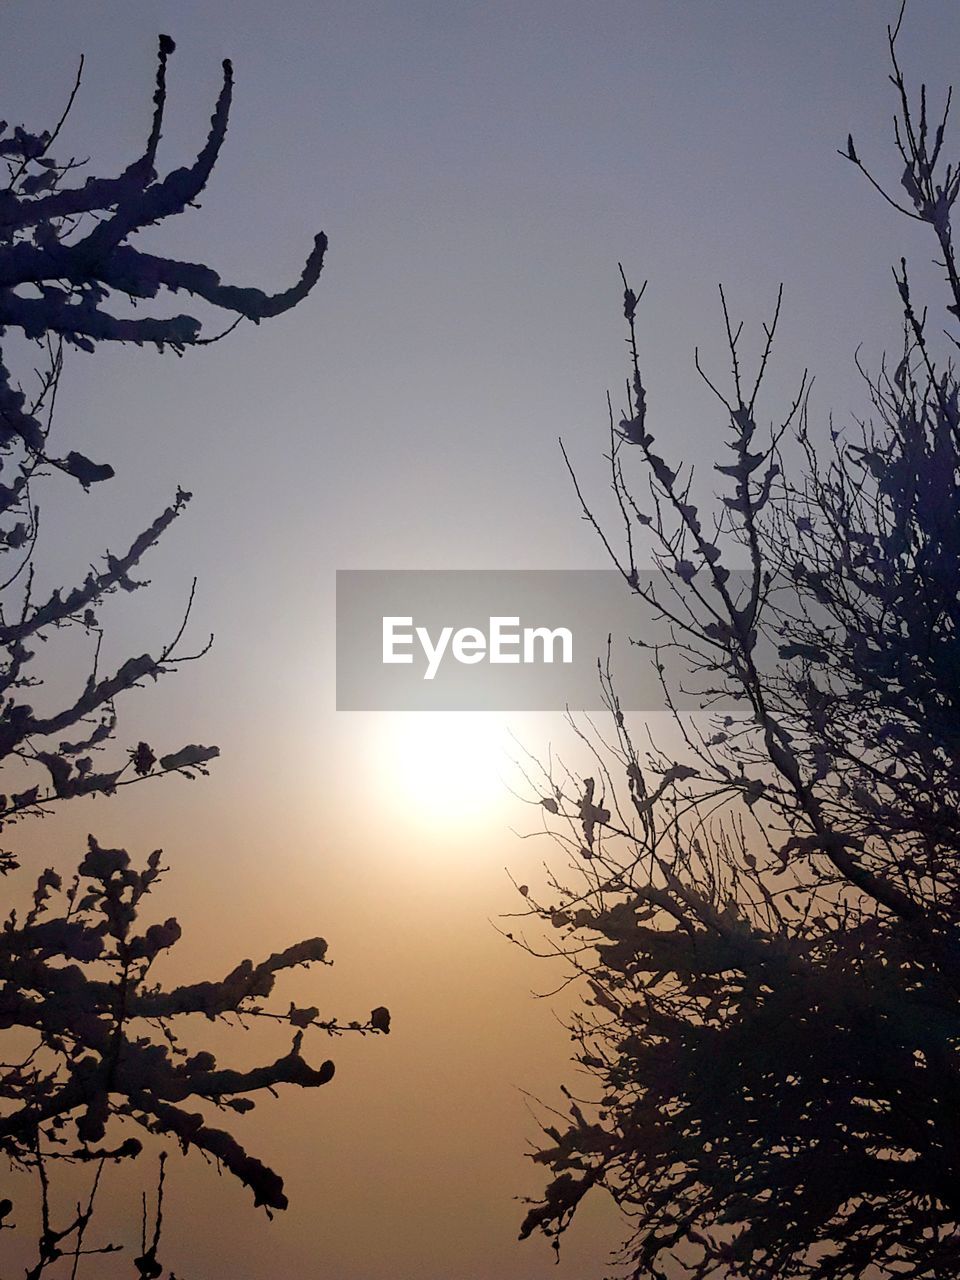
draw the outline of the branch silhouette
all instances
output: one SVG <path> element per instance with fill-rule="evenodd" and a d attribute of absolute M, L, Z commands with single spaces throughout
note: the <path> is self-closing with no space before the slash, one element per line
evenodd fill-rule
<path fill-rule="evenodd" d="M 129 242 L 136 233 L 189 209 L 210 179 L 226 135 L 234 81 L 229 61 L 204 143 L 191 163 L 159 177 L 156 166 L 167 95 L 166 73 L 174 42 L 161 36 L 150 131 L 142 154 L 117 177 L 76 179 L 82 163 L 55 160 L 51 151 L 81 84 L 82 63 L 63 116 L 53 131 L 37 133 L 0 123 L 0 151 L 10 179 L 0 195 L 0 599 L 0 764 L 6 779 L 0 801 L 0 830 L 44 815 L 55 805 L 173 774 L 192 779 L 205 774 L 218 753 L 216 745 L 117 743 L 123 696 L 206 654 L 211 641 L 185 652 L 196 582 L 172 639 L 102 669 L 103 609 L 113 594 L 145 589 L 140 564 L 187 507 L 192 494 L 183 490 L 116 555 L 107 550 L 81 581 L 40 593 L 35 586 L 43 555 L 40 490 L 56 503 L 56 484 L 103 492 L 115 473 L 75 448 L 54 451 L 55 417 L 66 349 L 93 352 L 99 342 L 154 343 L 161 352 L 210 343 L 198 318 L 184 314 L 131 318 L 119 311 L 120 303 L 184 293 L 238 321 L 259 322 L 297 306 L 318 283 L 327 241 L 318 233 L 299 280 L 276 293 L 223 283 L 209 266 L 141 252 Z M 140 863 L 124 849 L 102 847 L 92 834 L 71 873 L 49 867 L 40 874 L 28 909 L 11 909 L 0 927 L 0 1029 L 17 1048 L 17 1061 L 0 1064 L 0 1149 L 11 1170 L 34 1174 L 41 1229 L 28 1278 L 67 1267 L 73 1280 L 89 1256 L 129 1255 L 120 1243 L 93 1240 L 105 1180 L 152 1149 L 160 1161 L 154 1226 L 148 1231 L 146 1197 L 137 1256 L 129 1258 L 138 1277 L 158 1280 L 166 1147 L 197 1152 L 248 1187 L 254 1204 L 271 1214 L 288 1206 L 281 1175 L 248 1150 L 233 1128 L 258 1100 L 284 1086 L 317 1089 L 333 1078 L 334 1062 L 307 1052 L 307 1037 L 387 1034 L 391 1015 L 380 1005 L 365 1018 L 345 1020 L 277 999 L 277 984 L 295 969 L 329 963 L 324 939 L 305 939 L 257 962 L 246 959 L 221 978 L 163 987 L 153 968 L 181 939 L 176 918 L 150 922 L 148 900 L 165 870 L 158 849 Z M 255 1067 L 234 1069 L 193 1044 L 196 1018 L 286 1033 L 281 1050 Z M 43 643 L 59 633 L 74 637 L 78 680 L 69 695 L 52 695 Z M 10 353 L 22 351 L 24 338 L 38 346 L 42 361 L 29 395 L 10 372 Z M 89 1166 L 93 1174 L 84 1201 L 62 1208 L 61 1172 Z M 23 1236 L 30 1201 L 0 1200 L 0 1230 Z M 16 871 L 18 858 L 0 850 L 0 874 Z M 192 1026 L 190 1049 L 183 1044 L 184 1026 Z"/>
<path fill-rule="evenodd" d="M 904 347 L 895 367 L 865 377 L 872 418 L 819 434 L 811 420 L 807 376 L 773 427 L 762 429 L 757 408 L 775 342 L 781 300 L 764 329 L 754 376 L 748 378 L 742 331 L 720 292 L 731 374 L 727 390 L 696 365 L 716 396 L 725 434 L 714 503 L 699 500 L 690 465 L 665 459 L 657 442 L 656 389 L 642 378 L 636 295 L 623 280 L 630 363 L 627 410 L 609 432 L 612 481 L 626 539 L 605 535 L 626 584 L 669 622 L 671 639 L 653 652 L 683 748 L 640 750 L 617 696 L 610 655 L 601 670 L 613 739 L 585 735 L 598 766 L 592 779 L 548 765 L 532 779 L 547 828 L 569 856 L 569 873 L 554 873 L 546 902 L 521 885 L 525 915 L 545 923 L 583 993 L 570 1025 L 585 1083 L 545 1124 L 534 1158 L 551 1176 L 542 1198 L 531 1203 L 520 1234 L 544 1233 L 556 1247 L 586 1196 L 603 1187 L 627 1215 L 630 1235 L 619 1258 L 631 1277 L 765 1277 L 798 1280 L 950 1276 L 960 1268 L 960 1168 L 958 1162 L 960 935 L 960 704 L 960 385 L 950 363 L 940 364 L 902 261 L 894 277 L 903 318 Z M 931 225 L 944 260 L 950 314 L 960 316 L 960 286 L 950 220 L 958 189 L 957 165 L 943 163 L 946 111 L 931 138 L 924 88 L 915 110 L 896 59 L 899 24 L 888 33 L 900 114 L 895 137 L 917 220 Z M 676 711 L 664 660 L 668 649 L 701 690 L 703 714 L 693 719 Z M 646 546 L 661 573 L 652 589 L 638 579 L 635 546 Z M 637 500 L 634 472 L 646 480 L 650 501 Z M 599 531 L 605 525 L 577 488 L 585 512 Z M 863 169 L 852 137 L 843 155 Z"/>

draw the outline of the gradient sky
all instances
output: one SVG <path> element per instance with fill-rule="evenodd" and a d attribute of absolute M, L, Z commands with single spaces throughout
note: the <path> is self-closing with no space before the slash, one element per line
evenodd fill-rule
<path fill-rule="evenodd" d="M 602 505 L 605 395 L 625 378 L 618 261 L 648 288 L 640 325 L 651 424 L 675 458 L 712 458 L 723 426 L 693 368 L 693 346 L 724 377 L 718 282 L 756 335 L 784 281 L 782 336 L 764 412 L 775 415 L 807 366 L 816 376 L 812 410 L 820 420 L 865 406 L 852 358 L 859 343 L 869 364 L 896 346 L 899 323 L 890 265 L 905 253 L 920 284 L 932 277 L 927 238 L 884 206 L 836 151 L 852 129 L 861 155 L 896 185 L 884 28 L 897 6 L 877 0 L 669 0 L 417 2 L 5 0 L 0 43 L 1 115 L 39 130 L 57 119 L 83 52 L 84 85 L 59 147 L 109 174 L 138 154 L 148 126 L 157 33 L 176 38 L 161 164 L 189 160 L 205 134 L 224 55 L 235 60 L 236 94 L 227 144 L 201 208 L 142 239 L 166 253 L 207 261 L 232 282 L 276 289 L 295 280 L 316 229 L 327 231 L 331 247 L 319 287 L 296 311 L 180 360 L 125 348 L 68 359 L 56 438 L 116 467 L 112 485 L 48 499 L 42 564 L 60 578 L 136 533 L 182 484 L 197 496 L 148 564 L 155 585 L 115 614 L 111 653 L 138 652 L 175 631 L 193 573 L 200 578 L 192 634 L 218 637 L 209 658 L 126 703 L 126 740 L 219 742 L 223 755 L 209 781 L 140 787 L 112 802 L 81 802 L 21 837 L 32 857 L 69 862 L 83 833 L 145 851 L 162 844 L 172 868 L 157 911 L 177 913 L 187 933 L 170 976 L 212 970 L 321 932 L 337 962 L 294 988 L 347 1017 L 387 1003 L 396 1022 L 390 1038 L 332 1045 L 339 1075 L 328 1089 L 259 1108 L 243 1131 L 286 1174 L 292 1209 L 271 1226 L 250 1210 L 244 1191 L 189 1163 L 174 1170 L 167 1264 L 190 1278 L 252 1280 L 271 1274 L 362 1280 L 529 1280 L 600 1275 L 617 1223 L 600 1205 L 572 1232 L 558 1269 L 543 1241 L 514 1242 L 523 1208 L 510 1198 L 542 1185 L 521 1154 L 536 1132 L 522 1090 L 556 1101 L 560 1082 L 574 1083 L 557 1003 L 531 998 L 561 977 L 506 945 L 489 922 L 516 905 L 504 867 L 531 884 L 550 845 L 515 838 L 538 822 L 495 778 L 507 720 L 534 751 L 565 740 L 560 716 L 496 718 L 470 747 L 471 723 L 334 712 L 333 595 L 336 568 L 605 568 L 602 549 L 581 521 L 555 441 L 561 434 Z M 907 74 L 944 89 L 960 49 L 960 7 L 931 0 L 909 12 L 901 44 Z"/>

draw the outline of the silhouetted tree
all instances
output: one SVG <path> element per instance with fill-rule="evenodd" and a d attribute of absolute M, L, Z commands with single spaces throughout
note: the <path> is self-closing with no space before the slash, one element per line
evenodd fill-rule
<path fill-rule="evenodd" d="M 895 275 L 904 317 L 905 349 L 893 368 L 868 379 L 872 413 L 848 433 L 832 431 L 826 460 L 813 440 L 805 383 L 777 427 L 761 428 L 757 401 L 777 327 L 768 326 L 755 378 L 744 374 L 740 333 L 722 302 L 734 385 L 717 393 L 728 430 L 719 507 L 697 505 L 690 466 L 665 460 L 656 444 L 656 410 L 641 377 L 635 322 L 639 297 L 623 282 L 632 361 L 627 413 L 611 433 L 612 482 L 627 537 L 607 539 L 627 584 L 656 605 L 705 700 L 703 716 L 675 716 L 685 744 L 681 752 L 637 751 L 607 667 L 603 677 L 616 735 L 608 750 L 598 748 L 595 778 L 549 775 L 541 799 L 555 833 L 572 851 L 571 876 L 553 880 L 554 903 L 529 901 L 590 988 L 570 1025 L 589 1085 L 546 1130 L 536 1158 L 553 1176 L 522 1227 L 559 1239 L 587 1191 L 603 1186 L 631 1219 L 631 1235 L 620 1260 L 635 1277 L 948 1277 L 960 1271 L 960 388 L 951 363 L 941 368 L 902 261 Z M 956 318 L 960 314 L 960 281 L 950 228 L 960 169 L 942 162 L 946 114 L 931 124 L 924 88 L 914 109 L 897 60 L 897 26 L 888 32 L 899 111 L 896 140 L 903 166 L 904 213 L 934 228 Z M 651 590 L 639 578 L 633 543 L 649 537 L 662 576 Z M 652 499 L 641 505 L 625 473 L 638 458 Z M 851 137 L 843 154 L 863 169 Z"/>
<path fill-rule="evenodd" d="M 75 183 L 76 161 L 58 162 L 50 153 L 67 113 L 52 132 L 37 134 L 0 124 L 0 153 L 8 165 L 9 183 L 0 196 L 0 549 L 5 567 L 0 593 L 0 757 L 7 781 L 0 803 L 0 826 L 20 822 L 78 796 L 112 795 L 122 786 L 171 773 L 202 774 L 218 748 L 190 744 L 162 750 L 140 740 L 112 756 L 119 696 L 194 657 L 180 653 L 186 618 L 171 642 L 105 671 L 100 668 L 101 607 L 109 595 L 146 585 L 133 577 L 142 559 L 183 510 L 191 495 L 183 491 L 118 555 L 108 554 L 81 582 L 40 595 L 34 587 L 39 528 L 36 482 L 58 470 L 87 489 L 112 477 L 111 466 L 53 446 L 53 414 L 66 346 L 91 351 L 102 341 L 145 343 L 177 351 L 209 341 L 191 315 L 140 316 L 121 304 L 184 292 L 227 313 L 234 323 L 277 315 L 301 302 L 318 280 L 327 239 L 319 234 L 298 283 L 278 295 L 224 284 L 211 268 L 146 253 L 129 243 L 136 232 L 185 210 L 202 191 L 215 165 L 226 132 L 233 82 L 229 61 L 206 141 L 193 163 L 158 177 L 155 166 L 166 97 L 166 66 L 175 44 L 165 35 L 161 39 L 152 124 L 143 154 L 118 176 Z M 267 1006 L 278 975 L 299 966 L 326 962 L 325 940 L 310 938 L 256 963 L 245 960 L 224 978 L 165 989 L 153 979 L 154 964 L 181 936 L 176 919 L 144 923 L 144 902 L 162 873 L 160 850 L 138 865 L 124 850 L 102 848 L 92 835 L 74 875 L 43 870 L 27 910 L 10 912 L 0 932 L 0 1021 L 16 1059 L 0 1067 L 0 1149 L 14 1168 L 33 1170 L 38 1181 L 41 1228 L 32 1279 L 64 1258 L 74 1274 L 81 1255 L 115 1251 L 118 1245 L 91 1243 L 88 1231 L 105 1165 L 135 1159 L 147 1132 L 199 1151 L 244 1183 L 267 1212 L 286 1207 L 282 1180 L 209 1115 L 246 1113 L 259 1092 L 285 1084 L 319 1087 L 333 1075 L 332 1061 L 311 1066 L 300 1051 L 306 1031 L 384 1033 L 390 1017 L 382 1007 L 361 1022 L 322 1017 L 317 1007 Z M 192 1013 L 241 1023 L 267 1018 L 291 1030 L 289 1046 L 276 1060 L 246 1071 L 220 1067 L 211 1053 L 183 1048 L 179 1029 Z M 44 693 L 43 642 L 58 632 L 74 632 L 91 659 L 74 695 L 62 703 Z M 89 1164 L 94 1171 L 88 1199 L 64 1214 L 52 1196 L 51 1171 L 58 1163 Z M 44 354 L 37 385 L 29 397 L 9 372 L 11 353 L 30 354 L 33 345 Z M 136 1275 L 159 1277 L 160 1203 L 154 1230 L 144 1226 Z M 0 1227 L 25 1226 L 30 1207 L 0 1201 Z M 13 853 L 5 851 L 0 868 L 5 875 L 17 867 Z"/>

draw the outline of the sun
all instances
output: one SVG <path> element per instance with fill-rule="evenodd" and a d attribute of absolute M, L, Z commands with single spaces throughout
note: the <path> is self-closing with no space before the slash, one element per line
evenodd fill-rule
<path fill-rule="evenodd" d="M 509 764 L 509 729 L 504 716 L 482 712 L 395 712 L 382 715 L 377 754 L 380 777 L 407 813 L 428 825 L 499 820 L 504 813 L 510 797 L 505 779 Z"/>

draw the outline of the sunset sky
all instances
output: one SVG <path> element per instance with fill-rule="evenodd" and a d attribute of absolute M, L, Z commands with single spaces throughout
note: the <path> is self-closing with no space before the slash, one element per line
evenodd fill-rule
<path fill-rule="evenodd" d="M 693 367 L 694 345 L 721 380 L 727 374 L 717 283 L 756 338 L 784 282 L 782 330 L 761 418 L 774 418 L 810 368 L 815 420 L 866 408 L 854 351 L 872 365 L 898 344 L 899 320 L 890 266 L 905 254 L 919 283 L 935 278 L 926 238 L 886 207 L 837 151 L 852 130 L 860 153 L 896 187 L 884 29 L 898 6 L 873 0 L 584 0 L 175 2 L 7 0 L 2 9 L 0 116 L 38 130 L 56 122 L 84 53 L 83 88 L 56 150 L 112 174 L 140 153 L 149 123 L 158 32 L 175 38 L 161 166 L 188 162 L 206 134 L 224 57 L 233 58 L 237 86 L 227 143 L 200 208 L 142 237 L 144 247 L 212 265 L 230 282 L 275 290 L 296 280 L 317 229 L 331 238 L 322 280 L 302 307 L 181 358 L 124 347 L 70 354 L 60 393 L 57 440 L 114 464 L 117 478 L 86 495 L 48 489 L 41 558 L 52 583 L 82 574 L 107 546 L 117 551 L 184 487 L 195 499 L 144 567 L 154 585 L 115 608 L 105 656 L 142 652 L 176 632 L 194 574 L 200 579 L 189 634 L 212 653 L 122 705 L 121 742 L 218 743 L 223 755 L 204 782 L 175 778 L 69 808 L 12 838 L 29 869 L 72 863 L 88 831 L 134 852 L 162 846 L 170 867 L 156 913 L 178 915 L 186 934 L 166 972 L 170 978 L 213 976 L 304 936 L 325 935 L 336 965 L 297 977 L 288 990 L 347 1018 L 387 1004 L 395 1022 L 390 1037 L 312 1043 L 339 1070 L 326 1089 L 268 1100 L 237 1129 L 285 1175 L 292 1208 L 268 1224 L 244 1191 L 192 1158 L 172 1165 L 166 1263 L 189 1280 L 254 1280 L 274 1275 L 362 1280 L 585 1280 L 602 1275 L 619 1224 L 600 1202 L 571 1231 L 557 1267 L 545 1241 L 516 1242 L 525 1196 L 544 1184 L 524 1154 L 538 1134 L 527 1095 L 558 1104 L 560 1083 L 577 1084 L 561 1019 L 575 993 L 540 1000 L 565 974 L 512 948 L 496 931 L 519 902 L 508 876 L 535 885 L 558 852 L 546 839 L 519 839 L 542 826 L 510 756 L 574 747 L 561 715 L 409 715 L 334 710 L 334 586 L 336 569 L 608 568 L 603 549 L 581 516 L 556 441 L 560 435 L 602 510 L 607 388 L 618 404 L 626 372 L 619 261 L 635 283 L 650 279 L 639 317 L 650 420 L 669 458 L 712 460 L 723 424 Z M 932 0 L 909 11 L 901 43 L 906 74 L 941 94 L 956 70 L 960 8 Z M 112 1212 L 137 1214 L 119 1191 Z"/>

